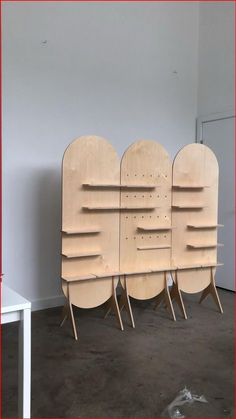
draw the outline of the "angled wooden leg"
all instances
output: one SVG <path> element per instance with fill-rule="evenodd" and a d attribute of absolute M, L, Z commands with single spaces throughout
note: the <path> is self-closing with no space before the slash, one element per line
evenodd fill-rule
<path fill-rule="evenodd" d="M 170 273 L 171 278 L 173 282 L 174 284 L 176 280 L 174 275 L 173 272 L 173 271 L 168 272 Z"/>
<path fill-rule="evenodd" d="M 170 311 L 172 315 L 174 321 L 176 321 L 176 318 L 173 306 L 170 295 L 168 284 L 167 276 L 166 272 L 164 273 L 165 277 L 165 288 L 164 292 L 166 307 L 169 308 Z"/>
<path fill-rule="evenodd" d="M 70 287 L 68 283 L 68 296 L 69 304 L 69 308 L 71 319 L 72 327 L 75 339 L 76 340 L 78 340 L 77 332 L 75 322 L 73 311 L 73 309 L 70 298 Z"/>
<path fill-rule="evenodd" d="M 160 294 L 159 293 L 155 299 L 155 303 L 154 310 L 156 310 L 159 305 L 160 307 L 160 305 L 165 299 L 165 290 L 163 290 Z"/>
<path fill-rule="evenodd" d="M 123 288 L 122 287 L 121 294 L 119 300 L 119 307 L 121 313 L 125 305 L 124 300 L 123 292 Z"/>
<path fill-rule="evenodd" d="M 213 269 L 212 266 L 210 270 L 211 278 L 211 282 L 209 286 L 203 291 L 199 302 L 200 303 L 210 294 L 211 294 L 216 304 L 219 309 L 220 313 L 223 314 L 223 310 L 216 287 L 213 273 Z"/>
<path fill-rule="evenodd" d="M 68 302 L 66 302 L 63 308 L 62 313 L 62 320 L 60 324 L 60 327 L 62 327 L 68 317 L 69 311 L 69 309 Z"/>
<path fill-rule="evenodd" d="M 184 304 L 183 301 L 181 293 L 178 287 L 178 282 L 177 271 L 175 275 L 175 280 L 174 280 L 170 295 L 172 300 L 174 300 L 175 299 L 185 319 L 187 319 L 187 317 Z"/>
<path fill-rule="evenodd" d="M 212 296 L 215 302 L 218 307 L 221 314 L 223 314 L 223 310 L 219 297 L 215 284 L 213 285 L 212 283 L 211 292 Z"/>
<path fill-rule="evenodd" d="M 112 296 L 107 302 L 105 308 L 105 312 L 104 319 L 106 319 L 111 312 L 112 308 Z"/>
<path fill-rule="evenodd" d="M 121 330 L 123 331 L 124 329 L 120 313 L 119 306 L 117 300 L 116 290 L 114 281 L 114 277 L 112 277 L 112 293 L 113 291 L 112 298 L 112 308 L 114 312 L 118 322 Z"/>
<path fill-rule="evenodd" d="M 121 312 L 123 308 L 125 308 L 129 316 L 131 323 L 132 327 L 135 328 L 135 325 L 132 310 L 128 293 L 128 287 L 126 275 L 124 277 L 124 289 L 122 289 L 122 292 L 121 297 L 119 302 L 120 312 Z"/>

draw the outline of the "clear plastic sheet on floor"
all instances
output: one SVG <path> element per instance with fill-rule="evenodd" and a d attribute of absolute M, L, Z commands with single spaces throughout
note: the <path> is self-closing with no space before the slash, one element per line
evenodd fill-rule
<path fill-rule="evenodd" d="M 200 396 L 192 393 L 186 387 L 180 391 L 172 402 L 166 407 L 162 413 L 161 417 L 166 418 L 170 418 L 174 419 L 185 418 L 189 416 L 185 416 L 185 409 L 186 405 L 190 405 L 196 402 L 204 403 L 208 403 L 204 395 L 200 395 Z"/>

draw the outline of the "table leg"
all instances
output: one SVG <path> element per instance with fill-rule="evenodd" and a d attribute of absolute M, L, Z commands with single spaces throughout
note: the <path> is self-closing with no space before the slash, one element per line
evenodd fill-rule
<path fill-rule="evenodd" d="M 18 412 L 20 418 L 30 418 L 31 414 L 31 309 L 25 309 L 21 311 L 21 317 L 19 327 L 19 357 L 18 384 Z"/>

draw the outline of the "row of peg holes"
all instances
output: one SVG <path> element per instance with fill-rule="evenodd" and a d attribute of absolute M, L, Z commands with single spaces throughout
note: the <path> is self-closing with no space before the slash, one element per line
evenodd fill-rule
<path fill-rule="evenodd" d="M 141 217 L 134 216 L 133 217 L 134 219 L 138 218 L 143 219 L 146 217 L 144 216 L 139 216 Z M 150 215 L 149 218 L 154 218 L 154 217 Z M 161 216 L 158 215 L 155 217 L 159 218 Z M 129 217 L 127 216 L 124 218 L 129 219 Z M 164 217 L 165 218 L 167 218 L 166 214 Z M 132 217 L 132 216 L 130 216 L 130 220 Z M 149 217 L 147 216 L 146 216 L 147 218 Z"/>
<path fill-rule="evenodd" d="M 147 178 L 148 174 L 142 174 L 142 177 L 145 177 L 146 176 Z M 168 176 L 167 175 L 163 175 L 163 177 L 167 178 Z M 139 175 L 135 174 L 133 175 L 131 175 L 136 177 Z M 153 175 L 151 174 L 148 176 L 153 177 Z M 129 177 L 129 174 L 126 174 L 127 177 Z M 162 175 L 158 174 L 158 178 L 159 177 Z"/>
<path fill-rule="evenodd" d="M 128 198 L 131 197 L 132 199 L 132 196 L 131 195 L 127 195 L 124 197 Z M 142 195 L 142 199 L 143 198 L 147 197 L 147 195 Z M 156 197 L 153 195 L 148 196 L 151 198 L 152 198 Z M 167 195 L 163 196 L 166 198 L 164 199 L 167 199 Z M 157 195 L 157 198 L 161 197 L 159 196 L 161 195 Z M 135 198 L 138 196 L 136 195 L 133 196 Z M 139 196 L 138 197 L 139 199 Z M 140 197 L 141 199 L 141 196 Z"/>
<path fill-rule="evenodd" d="M 149 236 L 149 239 L 154 238 L 156 237 L 153 236 Z M 147 238 L 148 237 L 141 236 L 141 239 Z M 157 235 L 156 238 L 159 238 L 161 236 Z M 133 239 L 136 240 L 136 236 L 134 236 Z M 165 238 L 168 236 L 164 235 L 163 237 Z M 126 237 L 126 240 L 128 240 L 128 237 Z"/>

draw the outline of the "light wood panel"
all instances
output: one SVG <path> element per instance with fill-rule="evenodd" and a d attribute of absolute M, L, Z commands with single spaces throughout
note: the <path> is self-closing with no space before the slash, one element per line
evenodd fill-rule
<path fill-rule="evenodd" d="M 217 266 L 217 229 L 218 225 L 217 220 L 218 196 L 218 164 L 214 154 L 207 146 L 200 144 L 189 144 L 180 150 L 175 159 L 173 165 L 173 185 L 180 185 L 172 190 L 172 224 L 173 228 L 172 237 L 172 263 L 179 268 L 178 273 L 178 286 L 180 291 L 191 293 L 199 292 L 207 287 L 211 281 L 211 270 L 207 266 Z M 205 266 L 207 268 L 185 269 L 186 266 Z M 180 270 L 182 266 L 185 270 Z"/>
<path fill-rule="evenodd" d="M 134 207 L 132 213 L 123 209 L 120 215 L 120 270 L 126 273 L 128 294 L 134 298 L 143 300 L 151 298 L 157 295 L 163 291 L 165 287 L 165 276 L 164 272 L 151 272 L 160 268 L 170 268 L 171 244 L 171 195 L 172 181 L 171 176 L 172 166 L 168 155 L 166 151 L 161 145 L 154 141 L 148 140 L 142 140 L 134 143 L 126 150 L 122 158 L 121 165 L 121 184 L 132 185 L 136 184 L 150 185 L 154 190 L 148 191 L 136 189 L 130 190 L 121 190 L 121 207 L 125 208 Z M 143 210 L 135 211 L 135 207 L 143 207 Z M 152 207 L 152 212 L 147 210 Z M 121 281 L 124 286 L 124 281 Z"/>
<path fill-rule="evenodd" d="M 111 206 L 119 209 L 120 203 L 119 189 L 113 188 L 104 189 L 87 187 L 84 183 L 99 184 L 120 185 L 120 163 L 116 152 L 108 141 L 100 137 L 94 136 L 84 136 L 73 141 L 66 150 L 63 158 L 62 175 L 62 231 L 67 233 L 62 233 L 62 253 L 68 257 L 62 257 L 62 278 L 67 278 L 62 283 L 63 291 L 67 297 L 67 284 L 71 278 L 70 291 L 70 303 L 83 308 L 95 307 L 105 302 L 112 296 L 113 288 L 111 277 L 102 278 L 98 275 L 119 271 L 119 211 L 96 211 L 96 207 Z M 91 206 L 95 208 L 92 213 L 84 209 Z M 113 284 L 117 285 L 118 280 L 116 277 Z M 82 278 L 88 276 L 88 281 Z"/>

